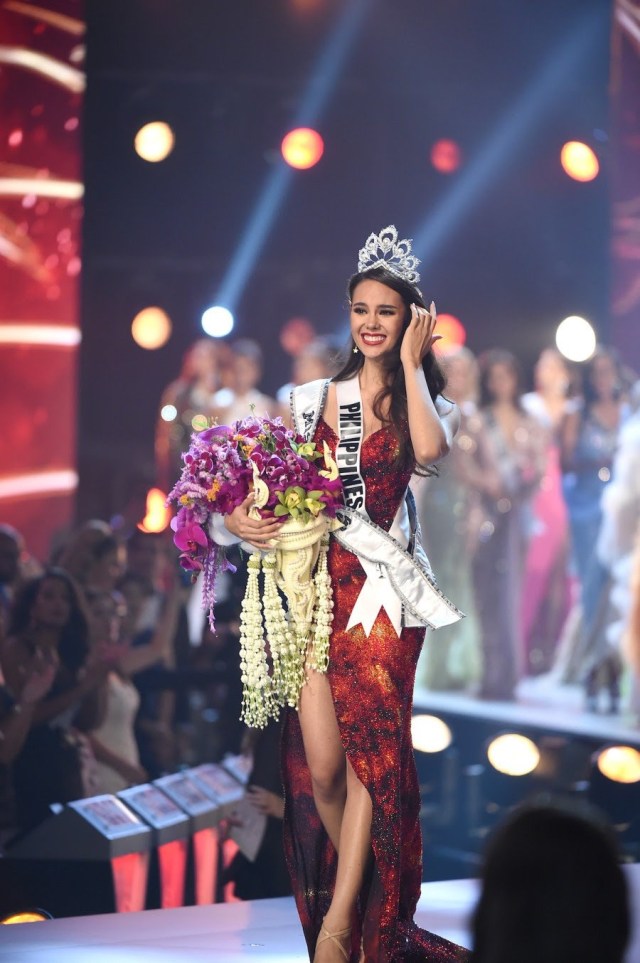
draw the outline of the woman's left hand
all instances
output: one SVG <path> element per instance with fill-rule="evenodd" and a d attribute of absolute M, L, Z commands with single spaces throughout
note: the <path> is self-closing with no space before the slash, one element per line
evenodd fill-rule
<path fill-rule="evenodd" d="M 276 794 L 261 787 L 252 785 L 248 788 L 247 793 L 248 798 L 251 804 L 257 811 L 279 819 L 284 819 L 284 799 Z"/>
<path fill-rule="evenodd" d="M 429 311 L 412 303 L 411 308 L 411 319 L 403 337 L 400 353 L 400 359 L 403 365 L 410 365 L 417 369 L 421 366 L 423 360 L 437 340 L 441 339 L 441 336 L 434 333 L 437 321 L 435 304 L 432 300 Z"/>

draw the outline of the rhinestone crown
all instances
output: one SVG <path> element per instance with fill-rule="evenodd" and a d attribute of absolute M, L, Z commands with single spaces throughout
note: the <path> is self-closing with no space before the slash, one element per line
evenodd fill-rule
<path fill-rule="evenodd" d="M 412 254 L 411 239 L 398 240 L 398 233 L 395 225 L 389 225 L 381 231 L 379 235 L 372 233 L 368 238 L 364 247 L 360 249 L 358 259 L 358 273 L 381 267 L 385 268 L 392 273 L 417 287 L 420 281 L 420 276 L 417 270 L 420 260 Z"/>

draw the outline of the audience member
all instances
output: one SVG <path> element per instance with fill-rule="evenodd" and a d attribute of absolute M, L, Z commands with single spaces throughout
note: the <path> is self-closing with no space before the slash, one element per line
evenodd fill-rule
<path fill-rule="evenodd" d="M 243 900 L 274 898 L 291 895 L 292 889 L 285 861 L 283 844 L 284 794 L 280 770 L 280 753 L 281 723 L 272 720 L 263 730 L 247 730 L 243 749 L 253 755 L 253 764 L 248 783 L 247 797 L 254 810 L 268 818 L 257 854 L 251 862 L 240 850 L 226 869 L 224 882 L 234 882 L 234 895 Z"/>
<path fill-rule="evenodd" d="M 83 524 L 78 530 L 74 532 L 66 542 L 58 548 L 53 558 L 53 563 L 66 571 L 80 587 L 84 586 L 93 564 L 93 552 L 95 547 L 113 534 L 110 526 L 104 521 L 93 519 Z"/>
<path fill-rule="evenodd" d="M 470 963 L 622 963 L 630 934 L 630 917 L 626 881 L 619 863 L 615 844 L 609 830 L 591 817 L 559 803 L 555 805 L 531 805 L 517 811 L 498 829 L 489 845 L 482 875 L 482 890 L 472 923 L 473 945 Z"/>
<path fill-rule="evenodd" d="M 33 672 L 34 659 L 57 666 L 55 681 L 46 696 L 39 701 L 32 711 L 32 723 L 21 750 L 15 758 L 13 769 L 17 821 L 23 827 L 36 823 L 46 816 L 50 802 L 70 801 L 92 793 L 92 757 L 86 738 L 79 732 L 76 720 L 81 712 L 88 724 L 96 716 L 98 691 L 106 676 L 106 664 L 89 662 L 89 629 L 81 597 L 72 579 L 62 569 L 52 569 L 25 585 L 17 595 L 12 610 L 8 634 L 2 653 L 2 669 L 6 684 L 13 693 L 21 692 L 25 679 Z"/>

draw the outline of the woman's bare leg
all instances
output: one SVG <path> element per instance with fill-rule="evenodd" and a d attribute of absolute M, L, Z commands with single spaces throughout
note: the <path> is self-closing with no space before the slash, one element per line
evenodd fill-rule
<path fill-rule="evenodd" d="M 371 851 L 371 834 L 372 806 L 371 799 L 367 790 L 357 777 L 350 763 L 347 761 L 347 798 L 342 821 L 338 864 L 333 898 L 326 918 L 332 925 L 327 928 L 339 929 L 351 925 L 358 895 L 361 889 L 367 864 Z"/>
<path fill-rule="evenodd" d="M 312 671 L 308 675 L 307 682 L 302 688 L 299 710 L 299 716 L 306 758 L 311 776 L 314 799 L 318 813 L 325 829 L 337 852 L 339 851 L 342 822 L 347 793 L 346 757 L 341 741 L 330 688 L 326 676 Z"/>
<path fill-rule="evenodd" d="M 371 849 L 371 829 L 372 807 L 369 793 L 359 780 L 347 759 L 342 746 L 329 684 L 325 676 L 312 672 L 307 684 L 303 687 L 299 715 L 306 757 L 311 776 L 315 802 L 322 822 L 338 853 L 336 880 L 333 898 L 325 919 L 326 929 L 333 933 L 350 927 Z M 330 940 L 318 946 L 317 962 L 345 959 Z"/>

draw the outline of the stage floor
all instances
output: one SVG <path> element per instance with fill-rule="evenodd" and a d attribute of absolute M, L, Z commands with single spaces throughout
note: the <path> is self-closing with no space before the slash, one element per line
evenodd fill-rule
<path fill-rule="evenodd" d="M 589 713 L 583 710 L 584 694 L 579 686 L 561 685 L 551 676 L 524 679 L 519 683 L 516 701 L 504 702 L 479 699 L 465 693 L 451 692 L 435 692 L 417 686 L 414 693 L 414 712 L 452 713 L 468 717 L 494 721 L 502 726 L 538 728 L 544 732 L 552 731 L 571 736 L 600 739 L 604 742 L 623 742 L 640 748 L 640 726 L 637 721 L 622 714 Z"/>
<path fill-rule="evenodd" d="M 129 914 L 73 918 L 0 928 L 0 959 L 5 963 L 162 963 L 243 963 L 254 960 L 282 963 L 309 963 L 292 899 L 279 899 Z M 478 892 L 477 882 L 470 880 L 424 884 L 416 920 L 423 926 L 463 945 L 469 945 L 468 920 Z M 627 963 L 640 963 L 640 866 L 629 867 L 629 879 L 636 918 L 635 940 L 627 957 Z"/>

